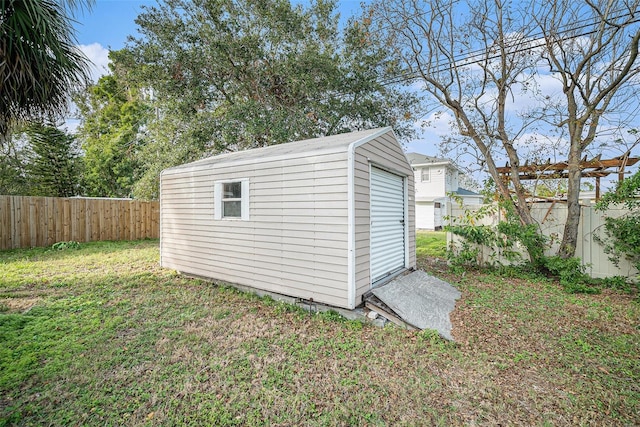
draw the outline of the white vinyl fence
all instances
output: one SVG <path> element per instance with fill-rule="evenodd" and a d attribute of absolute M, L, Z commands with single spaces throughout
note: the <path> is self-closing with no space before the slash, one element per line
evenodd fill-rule
<path fill-rule="evenodd" d="M 616 276 L 633 277 L 640 273 L 625 259 L 621 259 L 617 268 L 609 259 L 609 255 L 604 252 L 603 246 L 594 239 L 594 235 L 604 236 L 604 212 L 596 212 L 594 206 L 582 206 L 577 245 L 575 256 L 581 259 L 586 268 L 586 272 L 595 278 Z M 532 214 L 540 226 L 542 233 L 551 239 L 551 247 L 545 251 L 546 255 L 554 255 L 561 241 L 567 209 L 566 204 L 559 202 L 555 203 L 535 203 L 532 208 Z M 504 264 L 509 262 L 497 252 L 497 248 L 482 247 L 481 252 L 481 262 L 493 262 L 498 261 Z M 453 204 L 449 204 L 448 211 L 451 218 L 459 218 L 464 216 L 466 210 L 477 211 L 481 206 L 463 207 Z M 503 218 L 504 213 L 495 208 L 495 214 L 483 218 L 475 225 L 495 225 Z M 626 214 L 627 210 L 614 208 L 607 211 L 605 216 L 616 217 Z M 448 233 L 448 242 L 457 242 L 459 238 Z"/>

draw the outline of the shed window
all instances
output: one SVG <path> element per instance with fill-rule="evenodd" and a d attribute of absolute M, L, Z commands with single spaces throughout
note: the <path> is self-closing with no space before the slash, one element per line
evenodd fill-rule
<path fill-rule="evenodd" d="M 215 211 L 215 219 L 237 219 L 248 220 L 248 214 L 249 206 L 248 202 L 249 190 L 249 181 L 245 179 L 244 180 L 224 181 L 219 181 L 215 183 L 214 191 Z"/>
<path fill-rule="evenodd" d="M 242 189 L 241 182 L 232 182 L 230 183 L 224 183 L 223 186 L 222 209 L 222 217 L 232 217 L 241 218 L 241 211 Z"/>
<path fill-rule="evenodd" d="M 421 182 L 429 182 L 430 180 L 430 169 L 428 168 L 422 168 L 421 171 Z"/>

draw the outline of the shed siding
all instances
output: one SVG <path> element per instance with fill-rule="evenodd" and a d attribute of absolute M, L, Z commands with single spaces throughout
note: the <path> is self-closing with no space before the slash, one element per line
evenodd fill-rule
<path fill-rule="evenodd" d="M 356 303 L 360 303 L 362 295 L 370 289 L 371 280 L 370 271 L 370 163 L 407 177 L 408 197 L 408 210 L 409 256 L 408 263 L 409 267 L 415 267 L 415 213 L 414 180 L 413 170 L 409 165 L 401 148 L 388 133 L 356 148 L 355 152 L 354 179 L 355 212 L 356 292 Z"/>
<path fill-rule="evenodd" d="M 347 152 L 343 151 L 338 153 L 324 153 L 312 156 L 298 156 L 274 161 L 226 162 L 211 165 L 207 161 L 165 171 L 161 177 L 162 216 L 161 245 L 163 266 L 187 273 L 307 299 L 343 307 L 347 306 L 348 215 L 347 194 Z M 216 180 L 249 178 L 249 220 L 214 220 L 214 205 L 213 188 Z"/>

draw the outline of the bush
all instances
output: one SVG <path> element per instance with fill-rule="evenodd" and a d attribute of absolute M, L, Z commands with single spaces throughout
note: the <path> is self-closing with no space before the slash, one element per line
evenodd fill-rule
<path fill-rule="evenodd" d="M 603 245 L 605 253 L 610 254 L 609 258 L 617 267 L 622 257 L 626 258 L 637 270 L 640 270 L 640 212 L 631 212 L 619 218 L 605 217 L 605 238 L 598 236 L 595 240 Z"/>
<path fill-rule="evenodd" d="M 499 205 L 506 211 L 505 219 L 495 226 L 477 225 L 487 214 L 492 213 L 491 208 L 484 208 L 477 211 L 466 211 L 462 218 L 450 219 L 451 224 L 445 229 L 463 239 L 456 246 L 452 245 L 447 256 L 452 273 L 461 274 L 468 268 L 491 267 L 503 272 L 504 266 L 497 260 L 501 256 L 509 262 L 509 274 L 513 274 L 515 269 L 527 274 L 538 272 L 558 279 L 562 287 L 569 293 L 599 293 L 602 284 L 594 280 L 587 275 L 580 259 L 575 257 L 566 259 L 558 256 L 546 257 L 544 252 L 549 240 L 540 233 L 536 225 L 523 225 L 508 204 Z M 493 252 L 487 265 L 482 265 L 482 247 L 490 248 Z M 517 245 L 526 248 L 530 260 L 524 260 Z"/>
<path fill-rule="evenodd" d="M 610 255 L 609 259 L 617 266 L 622 257 L 626 258 L 636 269 L 640 271 L 640 171 L 620 182 L 614 191 L 606 193 L 597 205 L 595 209 L 605 212 L 613 204 L 623 204 L 630 212 L 620 218 L 605 217 L 604 236 L 596 236 L 596 240 L 603 245 L 605 252 Z"/>
<path fill-rule="evenodd" d="M 484 206 L 476 211 L 466 210 L 462 218 L 449 218 L 450 224 L 444 229 L 462 238 L 463 242 L 459 247 L 451 246 L 451 252 L 448 256 L 450 262 L 456 266 L 468 265 L 477 266 L 482 266 L 480 255 L 483 246 L 493 249 L 489 266 L 496 267 L 500 265 L 498 258 L 503 256 L 510 264 L 524 264 L 528 263 L 523 258 L 518 246 L 525 248 L 529 256 L 529 263 L 538 266 L 543 263 L 544 251 L 547 244 L 547 238 L 541 234 L 536 225 L 523 225 L 510 203 L 500 203 L 496 205 Z M 501 209 L 505 214 L 505 218 L 495 226 L 483 225 L 478 225 L 485 217 L 496 213 L 497 209 Z"/>
<path fill-rule="evenodd" d="M 557 256 L 543 258 L 543 267 L 552 275 L 558 278 L 561 285 L 568 293 L 582 293 L 593 294 L 601 292 L 598 288 L 594 286 L 594 281 L 585 273 L 585 269 L 579 258 L 574 257 L 565 259 Z"/>
<path fill-rule="evenodd" d="M 61 241 L 63 242 L 58 242 L 54 244 L 49 248 L 52 250 L 58 250 L 56 251 L 68 250 L 72 249 L 75 250 L 80 248 L 81 246 L 79 242 L 75 241 Z"/>
<path fill-rule="evenodd" d="M 629 294 L 636 293 L 640 290 L 640 283 L 634 283 L 628 280 L 628 278 L 621 276 L 613 276 L 605 278 L 597 279 L 593 279 L 593 282 L 602 288 L 618 290 Z"/>

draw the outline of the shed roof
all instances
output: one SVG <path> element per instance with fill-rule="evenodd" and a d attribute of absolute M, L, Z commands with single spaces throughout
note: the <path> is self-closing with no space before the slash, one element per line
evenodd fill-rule
<path fill-rule="evenodd" d="M 310 155 L 324 153 L 339 152 L 346 151 L 351 143 L 366 142 L 394 130 L 390 127 L 352 132 L 317 138 L 303 140 L 265 147 L 221 154 L 171 168 L 164 171 L 171 171 L 198 165 L 242 163 L 261 160 L 262 161 L 270 159 L 279 158 L 294 157 L 300 155 Z"/>

